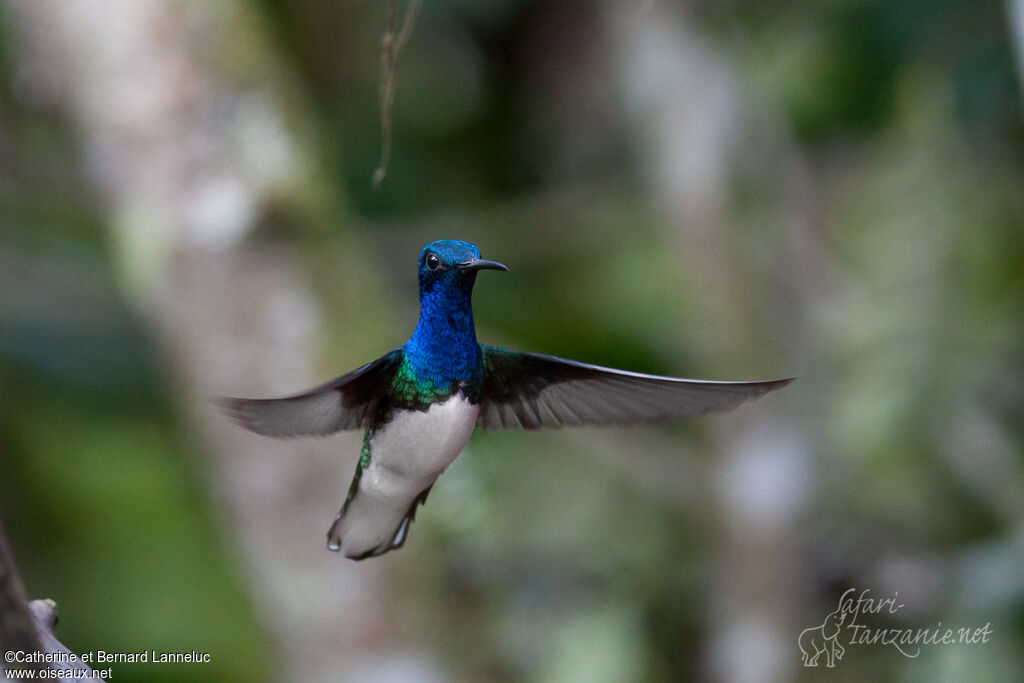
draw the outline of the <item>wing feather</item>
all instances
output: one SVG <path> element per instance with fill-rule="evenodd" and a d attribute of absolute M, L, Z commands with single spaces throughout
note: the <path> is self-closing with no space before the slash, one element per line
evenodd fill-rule
<path fill-rule="evenodd" d="M 483 382 L 480 412 L 476 426 L 486 429 L 536 428 L 666 421 L 731 409 L 790 383 L 794 378 L 770 381 L 721 382 L 659 376 L 614 369 L 540 354 L 510 351 L 483 345 Z"/>
<path fill-rule="evenodd" d="M 379 400 L 389 385 L 401 360 L 402 349 L 395 349 L 384 356 L 323 385 L 291 397 L 268 399 L 225 398 L 220 401 L 222 408 L 240 425 L 258 434 L 277 437 L 300 436 L 322 436 L 343 430 L 367 427 L 372 420 Z"/>

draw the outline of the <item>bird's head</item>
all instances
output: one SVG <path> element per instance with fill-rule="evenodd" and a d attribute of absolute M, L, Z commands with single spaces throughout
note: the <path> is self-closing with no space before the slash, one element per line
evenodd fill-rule
<path fill-rule="evenodd" d="M 426 245 L 420 253 L 418 273 L 421 296 L 433 292 L 455 293 L 460 292 L 469 293 L 472 289 L 478 271 L 485 269 L 508 271 L 507 267 L 501 263 L 480 258 L 480 251 L 473 243 L 456 240 L 438 240 Z"/>

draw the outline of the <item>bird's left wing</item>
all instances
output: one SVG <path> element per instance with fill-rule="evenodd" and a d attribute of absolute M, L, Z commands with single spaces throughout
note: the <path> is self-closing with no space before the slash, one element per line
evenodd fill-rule
<path fill-rule="evenodd" d="M 727 410 L 789 384 L 793 378 L 772 381 L 718 382 L 648 375 L 587 364 L 546 355 L 513 351 L 481 345 L 483 365 L 482 403 L 476 426 L 486 429 L 534 429 L 549 427 L 657 422 L 693 416 L 709 412 Z"/>
<path fill-rule="evenodd" d="M 384 395 L 402 359 L 402 350 L 398 348 L 365 365 L 323 385 L 294 396 L 275 399 L 254 399 L 226 398 L 221 400 L 221 405 L 232 418 L 242 426 L 258 434 L 277 437 L 298 436 L 321 436 L 348 429 L 367 427 L 372 420 L 380 397 Z"/>

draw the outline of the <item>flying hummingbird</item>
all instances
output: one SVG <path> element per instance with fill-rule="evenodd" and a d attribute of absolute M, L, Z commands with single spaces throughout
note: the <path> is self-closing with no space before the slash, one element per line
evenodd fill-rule
<path fill-rule="evenodd" d="M 597 366 L 535 353 L 512 351 L 477 343 L 470 298 L 479 270 L 509 270 L 504 264 L 482 258 L 476 245 L 458 240 L 439 240 L 426 245 L 419 256 L 420 317 L 411 337 L 404 345 L 328 383 L 295 396 L 273 399 L 224 399 L 224 406 L 236 422 L 256 433 L 272 437 L 328 435 L 341 430 L 366 429 L 361 451 L 347 496 L 327 535 L 328 548 L 356 560 L 380 555 L 404 545 L 418 506 L 424 503 L 436 479 L 462 451 L 475 427 L 491 430 L 659 422 L 730 409 L 788 384 L 793 378 L 773 381 L 721 382 L 657 376 Z"/>

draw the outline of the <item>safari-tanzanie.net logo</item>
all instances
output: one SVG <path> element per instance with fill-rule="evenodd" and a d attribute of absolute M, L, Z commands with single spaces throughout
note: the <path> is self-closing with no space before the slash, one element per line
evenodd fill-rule
<path fill-rule="evenodd" d="M 992 633 L 990 622 L 981 627 L 944 627 L 940 621 L 933 627 L 918 628 L 912 627 L 902 628 L 880 627 L 863 623 L 862 615 L 880 615 L 887 618 L 897 614 L 906 605 L 898 600 L 898 591 L 892 597 L 872 598 L 870 588 L 857 593 L 857 588 L 851 588 L 842 593 L 836 609 L 827 615 L 821 624 L 806 629 L 800 633 L 797 641 L 805 667 L 835 667 L 845 654 L 848 646 L 875 645 L 892 647 L 908 658 L 917 658 L 924 647 L 947 645 L 969 645 L 987 643 Z"/>

